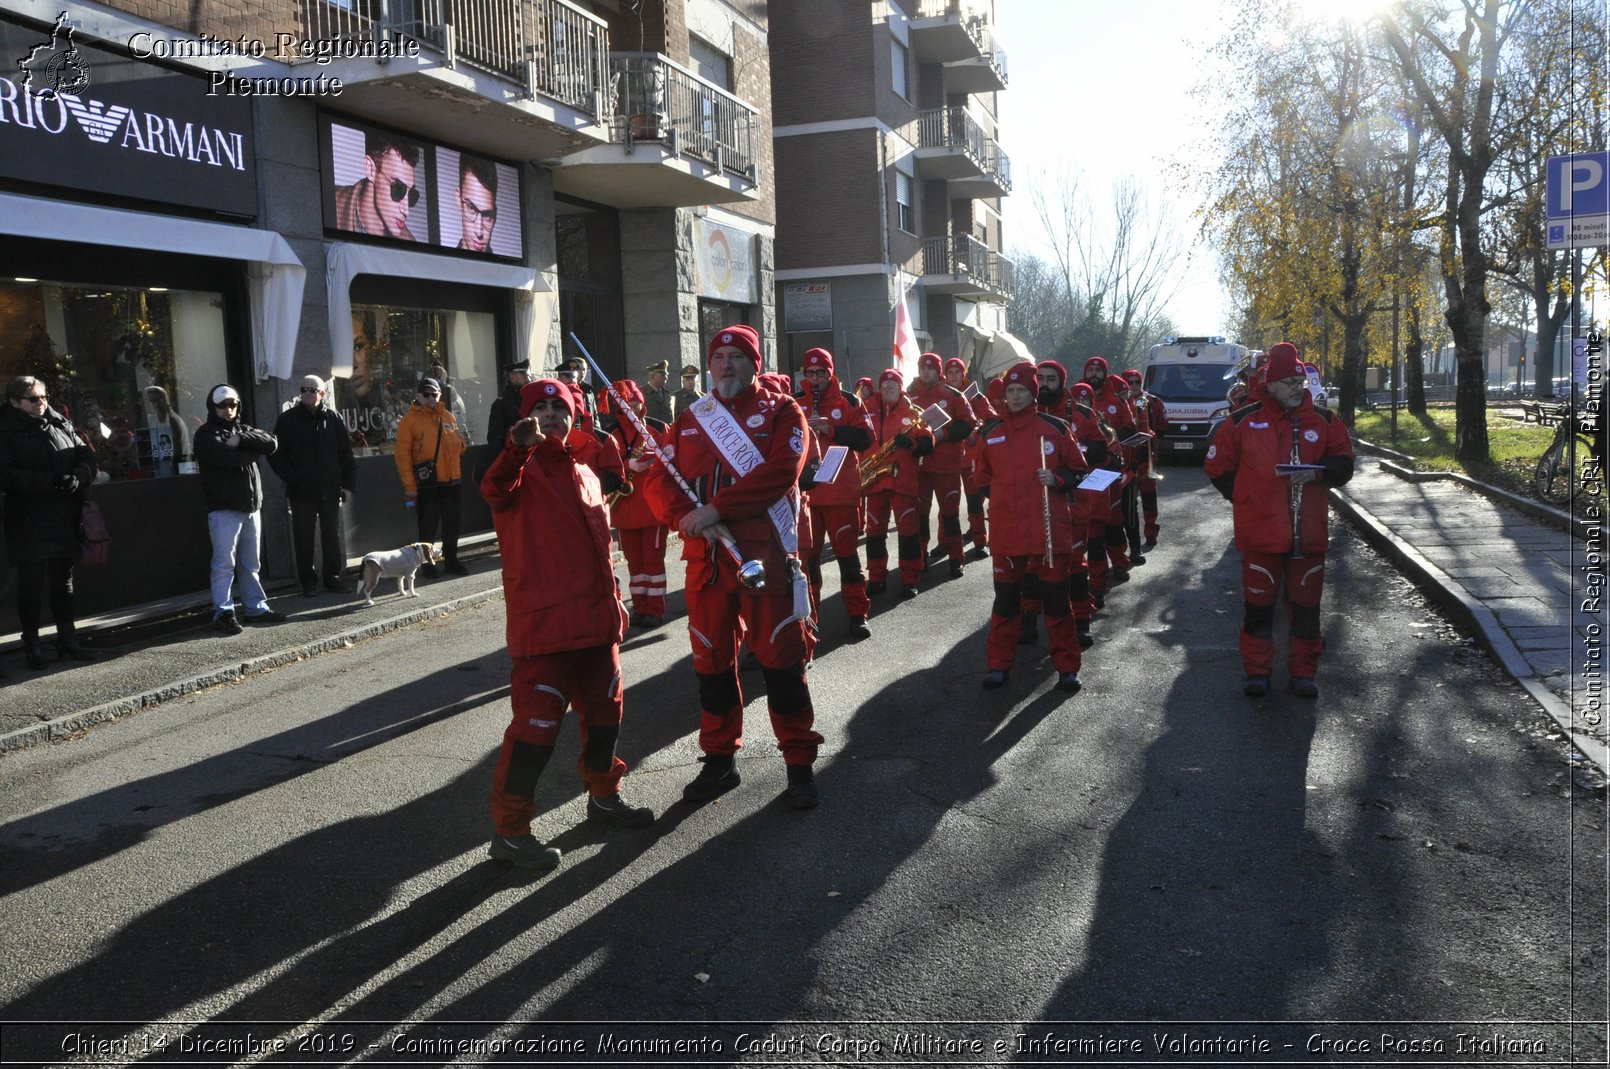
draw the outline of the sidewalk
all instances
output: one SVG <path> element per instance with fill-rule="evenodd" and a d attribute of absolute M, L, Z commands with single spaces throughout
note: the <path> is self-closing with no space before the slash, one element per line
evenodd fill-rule
<path fill-rule="evenodd" d="M 1330 494 L 1335 508 L 1458 623 L 1472 631 L 1489 652 L 1555 720 L 1584 755 L 1602 770 L 1610 768 L 1603 706 L 1605 614 L 1601 597 L 1597 606 L 1585 603 L 1603 592 L 1603 528 L 1595 546 L 1569 532 L 1570 516 L 1534 503 L 1512 503 L 1499 491 L 1478 492 L 1459 479 L 1434 473 L 1415 472 L 1361 449 L 1355 478 Z M 1552 523 L 1524 513 L 1521 505 L 1553 516 Z M 1590 548 L 1600 563 L 1589 570 Z"/>

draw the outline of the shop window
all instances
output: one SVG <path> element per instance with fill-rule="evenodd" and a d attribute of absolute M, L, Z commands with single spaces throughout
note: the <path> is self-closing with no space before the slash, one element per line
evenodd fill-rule
<path fill-rule="evenodd" d="M 27 374 L 45 383 L 51 406 L 70 419 L 79 437 L 95 451 L 102 481 L 167 477 L 196 471 L 191 451 L 194 432 L 207 420 L 206 395 L 212 386 L 227 381 L 225 303 L 222 293 L 158 288 L 130 288 L 17 280 L 0 282 L 0 382 Z"/>
<path fill-rule="evenodd" d="M 353 376 L 335 380 L 334 404 L 348 426 L 357 455 L 390 454 L 394 449 L 395 429 L 415 399 L 419 379 L 428 376 L 444 381 L 443 402 L 454 416 L 467 444 L 475 442 L 474 421 L 484 421 L 499 391 L 496 348 L 496 317 L 489 312 L 352 304 L 353 347 Z"/>

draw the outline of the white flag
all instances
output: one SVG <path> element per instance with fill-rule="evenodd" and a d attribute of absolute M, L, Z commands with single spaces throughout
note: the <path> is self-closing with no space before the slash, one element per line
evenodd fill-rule
<path fill-rule="evenodd" d="M 907 292 L 903 289 L 894 311 L 895 320 L 891 368 L 898 369 L 907 384 L 917 377 L 920 350 L 907 308 Z"/>

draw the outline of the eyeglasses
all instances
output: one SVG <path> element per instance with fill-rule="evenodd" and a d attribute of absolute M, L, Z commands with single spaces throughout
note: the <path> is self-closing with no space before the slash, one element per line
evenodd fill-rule
<path fill-rule="evenodd" d="M 321 392 L 320 388 L 307 386 L 303 386 L 299 388 L 299 392 L 304 395 L 316 394 Z"/>
<path fill-rule="evenodd" d="M 395 202 L 401 202 L 406 195 L 410 207 L 416 206 L 420 196 L 418 187 L 411 187 L 398 179 L 390 178 L 390 197 Z"/>
<path fill-rule="evenodd" d="M 495 205 L 491 208 L 486 210 L 481 209 L 476 205 L 464 199 L 462 203 L 471 215 L 471 226 L 478 228 L 484 226 L 491 226 L 495 223 L 497 212 Z"/>
<path fill-rule="evenodd" d="M 47 394 L 39 394 L 37 395 L 24 395 L 20 400 L 31 403 L 43 405 L 47 400 Z"/>

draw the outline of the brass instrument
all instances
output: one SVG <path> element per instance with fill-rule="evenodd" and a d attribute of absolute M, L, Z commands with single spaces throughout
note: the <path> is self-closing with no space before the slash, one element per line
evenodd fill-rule
<path fill-rule="evenodd" d="M 605 496 L 606 506 L 613 507 L 620 498 L 633 489 L 632 471 L 627 466 L 623 472 L 621 488 Z M 626 459 L 627 463 L 633 460 L 639 459 L 646 453 L 648 446 L 648 441 L 646 437 L 640 435 L 638 443 L 633 447 Z"/>
<path fill-rule="evenodd" d="M 897 449 L 892 438 L 880 446 L 876 452 L 861 462 L 860 469 L 861 493 L 867 494 L 873 485 L 893 471 L 898 461 Z M 950 420 L 949 415 L 936 403 L 925 409 L 914 418 L 908 429 L 912 430 L 927 429 L 937 434 Z M 905 433 L 905 429 L 897 433 Z"/>

